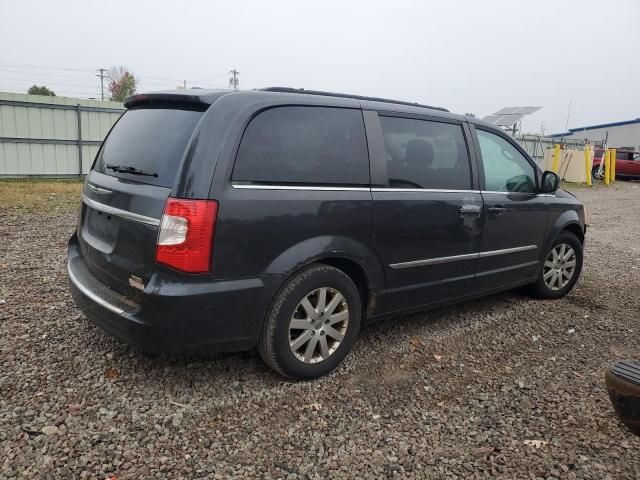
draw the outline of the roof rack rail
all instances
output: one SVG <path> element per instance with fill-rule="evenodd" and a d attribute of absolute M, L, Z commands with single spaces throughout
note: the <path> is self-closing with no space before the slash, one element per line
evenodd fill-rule
<path fill-rule="evenodd" d="M 356 95 L 321 91 L 300 89 L 288 87 L 266 87 L 259 90 L 271 92 L 288 93 L 294 93 L 312 95 L 337 97 L 342 98 L 347 98 L 359 100 L 373 101 L 377 102 L 388 103 L 426 108 L 447 112 L 450 111 L 442 107 L 437 107 L 414 102 L 410 102 L 374 97 Z"/>

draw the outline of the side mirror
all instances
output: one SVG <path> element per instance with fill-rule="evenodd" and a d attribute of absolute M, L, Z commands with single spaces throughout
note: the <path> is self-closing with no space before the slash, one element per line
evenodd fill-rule
<path fill-rule="evenodd" d="M 551 171 L 545 171 L 542 176 L 540 191 L 542 193 L 547 193 L 547 194 L 556 192 L 558 190 L 560 182 L 560 177 L 555 173 Z"/>

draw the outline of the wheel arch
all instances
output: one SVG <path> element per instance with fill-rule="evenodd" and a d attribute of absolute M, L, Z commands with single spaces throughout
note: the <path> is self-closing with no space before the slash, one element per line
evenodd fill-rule
<path fill-rule="evenodd" d="M 577 236 L 581 243 L 584 243 L 584 230 L 577 211 L 575 210 L 566 210 L 555 219 L 549 231 L 544 247 L 540 253 L 540 259 L 543 259 L 559 235 L 564 231 L 569 231 Z"/>
<path fill-rule="evenodd" d="M 311 238 L 292 246 L 271 262 L 264 273 L 283 276 L 282 286 L 294 275 L 313 264 L 319 263 L 331 266 L 344 272 L 356 285 L 361 295 L 363 315 L 368 316 L 381 312 L 382 307 L 381 302 L 382 298 L 381 293 L 384 289 L 384 273 L 378 256 L 371 248 L 356 240 L 346 237 L 332 237 L 325 236 Z"/>

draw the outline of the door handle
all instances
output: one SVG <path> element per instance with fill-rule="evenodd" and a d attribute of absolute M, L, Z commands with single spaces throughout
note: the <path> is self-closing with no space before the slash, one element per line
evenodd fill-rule
<path fill-rule="evenodd" d="M 480 216 L 481 212 L 481 207 L 478 205 L 473 205 L 469 204 L 471 205 L 462 205 L 460 209 L 458 211 L 459 215 L 463 216 L 464 215 L 473 215 Z"/>
<path fill-rule="evenodd" d="M 505 212 L 506 208 L 501 206 L 497 206 L 493 207 L 489 207 L 488 210 L 489 213 L 494 216 L 499 216 L 503 214 Z"/>

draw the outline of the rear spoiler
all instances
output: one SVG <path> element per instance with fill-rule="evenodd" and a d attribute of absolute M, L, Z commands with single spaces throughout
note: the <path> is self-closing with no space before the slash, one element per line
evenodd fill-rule
<path fill-rule="evenodd" d="M 176 108 L 182 108 L 205 111 L 210 106 L 210 102 L 197 95 L 162 93 L 152 93 L 150 94 L 140 94 L 128 97 L 124 102 L 124 106 L 128 109 L 145 106 L 151 108 L 159 108 L 163 107 Z"/>

